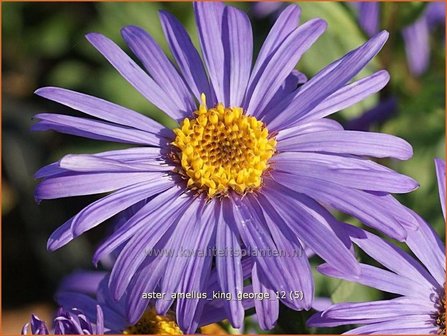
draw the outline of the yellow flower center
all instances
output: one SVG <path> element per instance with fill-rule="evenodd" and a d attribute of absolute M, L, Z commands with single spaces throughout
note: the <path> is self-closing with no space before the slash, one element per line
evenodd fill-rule
<path fill-rule="evenodd" d="M 262 185 L 262 175 L 269 166 L 268 161 L 275 152 L 276 140 L 269 133 L 263 122 L 259 121 L 254 117 L 245 115 L 243 109 L 239 107 L 226 108 L 220 103 L 213 108 L 207 109 L 204 93 L 202 96 L 202 103 L 194 113 L 196 117 L 192 119 L 185 118 L 179 128 L 173 130 L 177 137 L 172 143 L 177 149 L 174 155 L 181 166 L 177 171 L 187 179 L 187 187 L 200 192 L 207 192 L 209 197 L 224 195 L 231 189 L 240 194 L 255 190 Z"/>
<path fill-rule="evenodd" d="M 165 316 L 157 315 L 154 308 L 150 308 L 145 312 L 141 318 L 135 325 L 131 326 L 124 330 L 124 334 L 144 334 L 148 335 L 152 334 L 165 335 L 181 335 L 183 334 L 181 330 L 176 323 L 174 314 L 170 312 Z"/>

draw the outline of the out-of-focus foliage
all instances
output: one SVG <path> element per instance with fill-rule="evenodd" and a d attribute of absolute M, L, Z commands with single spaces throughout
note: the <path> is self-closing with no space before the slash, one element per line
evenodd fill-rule
<path fill-rule="evenodd" d="M 66 153 L 95 152 L 121 146 L 52 133 L 31 133 L 32 116 L 37 113 L 62 111 L 63 107 L 33 96 L 33 91 L 42 86 L 60 86 L 88 93 L 128 107 L 167 124 L 170 120 L 132 88 L 84 38 L 85 33 L 96 31 L 105 34 L 127 50 L 120 35 L 120 28 L 130 24 L 143 27 L 168 51 L 158 19 L 157 10 L 168 10 L 178 17 L 192 35 L 193 43 L 198 46 L 192 9 L 190 3 L 148 3 L 144 2 L 100 3 L 2 3 L 3 100 L 3 158 L 2 162 L 3 176 L 3 305 L 8 309 L 43 300 L 50 301 L 61 277 L 77 267 L 91 267 L 90 259 L 94 248 L 107 230 L 106 225 L 93 230 L 57 252 L 49 254 L 46 250 L 46 240 L 52 231 L 93 199 L 74 199 L 45 202 L 38 206 L 33 199 L 34 173 L 39 167 L 56 160 Z M 445 46 L 442 27 L 431 35 L 432 52 L 429 70 L 418 79 L 409 74 L 400 28 L 418 18 L 423 9 L 422 3 L 383 3 L 380 28 L 390 31 L 389 40 L 380 54 L 360 75 L 362 77 L 385 67 L 391 73 L 391 81 L 382 92 L 333 117 L 344 124 L 389 96 L 398 100 L 398 111 L 388 120 L 374 124 L 369 130 L 389 133 L 402 137 L 413 145 L 415 155 L 410 161 L 401 162 L 386 160 L 385 164 L 418 180 L 422 186 L 412 194 L 399 196 L 402 203 L 416 211 L 430 223 L 443 238 L 445 233 L 438 197 L 433 162 L 434 156 L 444 158 L 445 110 Z M 300 4 L 302 11 L 302 22 L 318 16 L 329 22 L 327 31 L 302 59 L 296 68 L 310 77 L 334 60 L 368 39 L 358 25 L 354 8 L 349 4 L 337 2 L 305 2 Z M 335 302 L 373 300 L 388 297 L 384 293 L 362 286 L 327 278 L 315 272 L 316 296 L 329 297 Z M 305 321 L 312 312 L 296 312 L 281 306 L 281 314 L 277 327 L 271 332 L 286 333 L 340 333 L 347 329 L 339 328 L 319 330 L 306 328 Z M 274 20 L 273 16 L 260 19 L 252 16 L 256 52 L 260 46 Z M 253 317 L 248 317 L 243 332 L 261 332 Z M 251 13 L 252 3 L 235 4 Z M 315 267 L 322 261 L 316 258 L 312 262 Z M 371 262 L 366 256 L 361 255 L 362 261 Z M 347 217 L 342 218 L 361 226 Z"/>

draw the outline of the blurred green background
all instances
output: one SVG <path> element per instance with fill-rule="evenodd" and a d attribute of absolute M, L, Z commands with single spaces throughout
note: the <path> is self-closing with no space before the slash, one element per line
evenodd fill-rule
<path fill-rule="evenodd" d="M 105 34 L 127 50 L 120 36 L 120 28 L 129 24 L 143 27 L 168 51 L 158 19 L 158 9 L 165 9 L 177 16 L 191 34 L 194 42 L 198 46 L 191 3 L 25 3 L 8 3 L 2 2 L 2 88 L 2 153 L 2 204 L 3 308 L 4 314 L 37 303 L 52 303 L 52 297 L 61 278 L 77 268 L 92 268 L 90 260 L 95 246 L 107 232 L 107 225 L 101 225 L 53 254 L 46 251 L 46 241 L 52 231 L 96 197 L 85 197 L 43 202 L 38 206 L 33 199 L 33 190 L 36 184 L 32 174 L 41 166 L 57 160 L 66 153 L 90 153 L 120 146 L 50 132 L 30 133 L 33 115 L 42 112 L 64 112 L 64 108 L 33 95 L 33 91 L 42 86 L 60 86 L 98 96 L 133 109 L 164 123 L 168 122 L 167 118 L 133 89 L 84 38 L 85 33 L 96 31 Z M 391 81 L 382 92 L 347 110 L 332 116 L 345 124 L 390 96 L 397 101 L 397 109 L 391 117 L 371 125 L 370 130 L 390 133 L 404 138 L 414 146 L 414 158 L 405 162 L 381 160 L 387 165 L 418 180 L 421 187 L 411 194 L 397 196 L 402 203 L 413 209 L 434 226 L 435 230 L 444 238 L 445 229 L 438 197 L 433 157 L 445 158 L 445 56 L 444 27 L 439 27 L 431 32 L 431 51 L 430 66 L 426 73 L 417 78 L 409 74 L 401 32 L 403 25 L 418 17 L 422 4 L 402 3 L 387 3 L 382 10 L 382 28 L 390 31 L 390 39 L 378 57 L 362 72 L 361 77 L 385 67 L 391 74 Z M 355 9 L 349 4 L 332 2 L 302 3 L 302 22 L 317 16 L 327 20 L 329 25 L 327 31 L 298 64 L 297 69 L 310 77 L 326 65 L 367 40 L 357 22 Z M 358 301 L 383 298 L 385 294 L 365 287 L 328 279 L 316 274 L 317 295 L 331 297 L 335 301 Z M 310 313 L 297 313 L 282 307 L 278 328 L 270 332 L 294 333 L 323 332 L 335 333 L 344 332 L 345 328 L 314 330 L 305 328 L 304 321 Z M 274 15 L 261 18 L 251 15 L 257 53 L 274 19 Z M 236 5 L 253 15 L 253 3 L 237 3 Z M 259 331 L 248 317 L 246 331 Z M 20 315 L 17 320 L 22 325 L 29 317 Z M 356 222 L 346 217 L 340 217 L 352 223 Z M 316 259 L 312 261 L 316 265 L 321 261 Z"/>

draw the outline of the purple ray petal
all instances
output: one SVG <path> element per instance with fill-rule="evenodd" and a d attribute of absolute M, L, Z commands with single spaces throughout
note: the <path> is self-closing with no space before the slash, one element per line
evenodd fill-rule
<path fill-rule="evenodd" d="M 328 229 L 329 225 L 325 225 L 321 223 L 325 221 L 323 217 L 294 198 L 287 195 L 287 189 L 283 188 L 276 183 L 268 181 L 264 187 L 266 191 L 263 196 L 267 202 L 263 202 L 263 206 L 267 207 L 265 213 L 277 225 L 287 225 L 292 231 L 296 233 L 301 240 L 319 256 L 341 270 L 348 272 L 354 275 L 359 272 L 359 267 L 357 262 L 354 257 L 332 230 Z"/>
<path fill-rule="evenodd" d="M 244 107 L 245 109 L 251 98 L 253 91 L 257 84 L 259 78 L 272 57 L 288 35 L 297 28 L 300 14 L 300 8 L 295 5 L 290 5 L 282 11 L 265 40 L 259 53 L 250 78 L 248 86 L 246 98 L 244 101 Z M 260 111 L 253 111 L 254 114 Z"/>
<path fill-rule="evenodd" d="M 290 262 L 289 258 L 266 253 L 266 251 L 270 251 L 281 250 L 289 246 L 276 246 L 267 228 L 273 224 L 266 215 L 270 215 L 270 209 L 263 214 L 258 204 L 254 206 L 245 199 L 243 200 L 235 200 L 235 204 L 234 219 L 238 226 L 242 239 L 247 247 L 256 251 L 260 251 L 256 257 L 256 261 L 267 277 L 269 282 L 276 291 L 284 291 L 287 293 L 293 290 L 306 290 L 309 286 L 307 283 L 305 288 L 301 288 L 302 284 L 300 283 L 301 279 L 296 274 L 297 270 Z M 311 294 L 304 302 L 299 298 L 287 296 L 285 302 L 299 310 L 311 307 L 306 301 L 313 299 Z M 273 220 L 274 225 L 282 225 Z M 304 273 L 307 270 L 303 269 Z"/>
<path fill-rule="evenodd" d="M 141 114 L 121 106 L 96 97 L 62 88 L 52 87 L 44 87 L 35 91 L 35 94 L 59 103 L 92 116 L 117 124 L 134 128 L 154 134 L 161 134 L 165 128 L 164 126 Z"/>
<path fill-rule="evenodd" d="M 64 278 L 63 279 L 58 288 L 57 292 L 66 291 L 78 292 L 90 295 L 95 295 L 98 289 L 99 284 L 103 280 L 107 273 L 99 271 L 76 271 L 72 273 Z"/>
<path fill-rule="evenodd" d="M 216 95 L 217 101 L 222 103 L 225 101 L 224 88 L 224 71 L 225 67 L 224 62 L 224 51 L 222 43 L 222 24 L 224 7 L 223 3 L 211 2 L 193 2 L 194 11 L 201 49 L 208 73 Z"/>
<path fill-rule="evenodd" d="M 127 26 L 121 30 L 122 35 L 127 44 L 132 51 L 142 63 L 150 75 L 170 99 L 174 102 L 178 109 L 184 113 L 184 116 L 188 115 L 197 108 L 192 96 L 180 75 L 159 46 L 149 34 L 139 27 L 133 26 Z"/>
<path fill-rule="evenodd" d="M 439 286 L 433 278 L 421 264 L 403 250 L 373 234 L 351 226 L 345 229 L 349 230 L 351 240 L 365 252 L 374 259 L 390 270 L 408 279 L 408 281 L 416 281 L 422 286 L 426 286 L 427 291 L 429 292 L 433 286 Z M 412 233 L 412 232 L 409 233 L 409 237 Z"/>
<path fill-rule="evenodd" d="M 166 211 L 167 207 L 171 207 L 173 212 L 177 209 L 177 205 L 184 203 L 188 196 L 183 195 L 183 190 L 176 186 L 170 189 L 169 189 L 155 197 L 140 209 L 130 218 L 100 244 L 93 257 L 94 264 L 97 264 L 99 260 L 110 254 L 122 244 L 134 236 L 146 226 L 154 211 Z"/>
<path fill-rule="evenodd" d="M 123 188 L 92 203 L 77 214 L 72 221 L 72 230 L 75 237 L 94 227 L 140 201 L 163 192 L 174 185 L 173 181 L 167 178 L 158 178 L 152 181 L 143 182 Z"/>
<path fill-rule="evenodd" d="M 150 102 L 166 113 L 172 118 L 177 120 L 185 116 L 183 112 L 178 109 L 172 101 L 162 89 L 125 53 L 112 41 L 103 35 L 96 33 L 91 33 L 85 36 L 91 44 L 107 59 L 128 82 Z"/>
<path fill-rule="evenodd" d="M 146 158 L 140 156 L 139 160 L 125 161 L 101 157 L 97 155 L 83 154 L 71 154 L 63 157 L 59 162 L 60 167 L 69 171 L 89 173 L 102 172 L 144 172 L 142 171 L 151 172 L 167 172 L 172 171 L 174 167 L 166 165 L 164 162 L 160 161 L 147 160 Z"/>
<path fill-rule="evenodd" d="M 289 174 L 279 173 L 275 173 L 274 180 L 291 189 L 309 196 L 320 202 L 342 211 L 360 219 L 365 224 L 381 231 L 398 240 L 402 240 L 406 237 L 407 233 L 403 226 L 405 221 L 405 225 L 416 227 L 416 219 L 399 204 L 394 202 L 385 196 L 380 196 L 354 189 L 344 187 L 328 181 L 321 183 L 321 179 L 302 176 L 297 178 Z"/>
<path fill-rule="evenodd" d="M 444 218 L 446 218 L 446 212 L 445 208 L 446 204 L 446 168 L 445 161 L 441 159 L 437 158 L 435 160 L 435 165 L 438 184 L 438 192 Z"/>
<path fill-rule="evenodd" d="M 103 173 L 91 173 L 71 175 L 67 176 L 51 177 L 39 183 L 36 188 L 34 197 L 38 200 L 60 198 L 85 195 L 97 194 L 109 192 L 134 184 L 145 181 L 149 181 L 160 178 L 163 174 L 162 173 L 140 172 L 112 172 L 110 173 L 107 172 Z"/>
<path fill-rule="evenodd" d="M 372 2 L 359 2 L 354 4 L 358 6 L 359 23 L 362 28 L 368 36 L 372 36 L 379 31 L 380 17 L 379 18 L 380 12 L 380 3 Z"/>
<path fill-rule="evenodd" d="M 183 210 L 190 203 L 188 198 L 181 200 L 179 207 L 176 209 L 170 209 L 169 206 L 162 207 L 154 212 L 150 212 L 150 218 L 151 222 L 156 224 L 149 225 L 148 223 L 136 234 L 132 236 L 118 256 L 111 274 L 109 285 L 116 300 L 121 298 L 125 291 L 130 281 L 132 276 L 137 270 L 139 266 L 148 256 L 148 252 L 155 248 L 156 243 L 168 232 L 172 231 L 177 222 L 181 219 Z M 140 218 L 144 219 L 148 217 L 148 210 L 146 206 L 144 212 L 140 210 L 134 217 L 129 220 L 133 222 L 140 221 Z M 197 207 L 194 203 L 188 208 L 186 214 L 194 211 Z M 166 216 L 168 212 L 170 216 Z"/>
<path fill-rule="evenodd" d="M 287 266 L 282 272 L 290 273 L 290 277 L 296 280 L 296 284 L 288 290 L 291 291 L 301 291 L 304 297 L 300 297 L 301 305 L 306 309 L 310 309 L 314 295 L 314 288 L 313 279 L 308 258 L 299 239 L 293 231 L 288 227 L 284 225 L 277 225 L 269 215 L 269 210 L 270 205 L 264 197 L 260 196 L 258 197 L 249 197 L 249 201 L 253 209 L 255 209 L 263 216 L 278 251 L 281 255 L 273 257 L 282 259 L 282 263 Z M 282 301 L 287 305 L 294 307 L 295 302 L 288 297 Z M 277 289 L 274 284 L 272 288 Z"/>
<path fill-rule="evenodd" d="M 194 251 L 195 243 L 195 239 L 185 239 L 188 235 L 191 237 L 197 237 L 200 232 L 200 226 L 201 219 L 204 215 L 205 198 L 201 197 L 196 199 L 188 209 L 179 217 L 174 230 L 169 236 L 169 240 L 165 246 L 166 251 L 172 251 L 173 255 L 171 256 L 162 255 L 161 258 L 168 258 L 164 275 L 160 282 L 160 289 L 162 293 L 166 293 L 166 299 L 157 300 L 156 307 L 158 313 L 163 315 L 167 313 L 174 300 L 172 298 L 172 294 L 179 292 L 180 285 L 186 270 L 189 251 Z"/>
<path fill-rule="evenodd" d="M 392 193 L 406 193 L 414 190 L 418 187 L 418 183 L 410 177 L 397 173 L 372 161 L 368 160 L 315 153 L 285 152 L 276 155 L 271 159 L 272 165 L 276 170 L 290 173 L 298 178 L 302 176 L 312 177 L 342 185 L 348 187 L 364 190 L 377 191 L 382 191 Z"/>
<path fill-rule="evenodd" d="M 235 299 L 238 293 L 243 290 L 243 277 L 241 265 L 241 255 L 237 252 L 242 250 L 238 240 L 239 235 L 232 214 L 232 205 L 229 200 L 224 199 L 221 206 L 221 210 L 219 215 L 217 224 L 216 243 L 217 256 L 216 257 L 216 265 L 220 288 L 225 293 L 230 293 L 233 299 L 228 301 L 224 306 L 226 312 L 229 320 L 232 325 L 237 328 L 242 326 L 244 315 L 244 311 L 241 301 Z M 228 251 L 229 248 L 231 255 L 224 254 L 220 251 Z"/>
<path fill-rule="evenodd" d="M 195 225 L 201 225 L 193 250 L 200 254 L 194 255 L 187 260 L 187 264 L 181 281 L 180 290 L 181 293 L 202 293 L 207 286 L 208 278 L 211 270 L 212 256 L 208 253 L 210 248 L 215 246 L 215 234 L 216 230 L 215 219 L 219 215 L 220 207 L 213 202 L 207 204 L 199 223 Z M 181 299 L 177 300 L 176 313 L 178 325 L 189 334 L 194 333 L 198 327 L 199 319 L 202 314 L 205 301 L 196 298 L 190 299 Z"/>
<path fill-rule="evenodd" d="M 360 327 L 350 330 L 344 334 L 352 334 L 356 335 L 363 334 L 385 334 L 389 335 L 394 334 L 403 334 L 407 335 L 414 334 L 420 335 L 429 334 L 436 334 L 437 330 L 436 326 L 434 326 L 429 315 L 427 314 L 418 314 L 420 315 L 401 316 L 397 318 Z"/>
<path fill-rule="evenodd" d="M 252 63 L 253 45 L 253 36 L 250 21 L 245 13 L 233 7 L 226 6 L 223 15 L 222 40 L 225 56 L 224 88 L 225 98 L 224 102 L 226 106 L 241 106 L 249 78 Z"/>
<path fill-rule="evenodd" d="M 327 116 L 335 112 L 340 111 L 356 104 L 371 95 L 381 90 L 388 82 L 390 77 L 388 72 L 384 70 L 381 70 L 369 76 L 354 82 L 343 87 L 331 95 L 314 108 L 305 118 L 301 119 L 301 121 L 306 121 L 319 119 Z"/>
<path fill-rule="evenodd" d="M 293 151 L 316 152 L 322 152 L 340 154 L 348 154 L 377 157 L 381 158 L 386 157 L 391 157 L 402 160 L 406 160 L 412 157 L 413 151 L 411 145 L 404 140 L 395 136 L 380 133 L 353 131 L 323 131 L 314 133 L 300 134 L 278 142 L 277 151 Z"/>
<path fill-rule="evenodd" d="M 347 272 L 341 272 L 332 267 L 327 264 L 323 264 L 317 268 L 319 272 L 327 276 L 354 282 L 388 292 L 420 299 L 418 300 L 430 300 L 427 297 L 427 292 L 424 286 L 420 286 L 417 282 L 411 281 L 407 279 L 389 271 L 365 264 L 360 264 L 361 272 L 359 276 L 354 276 Z"/>
<path fill-rule="evenodd" d="M 171 51 L 187 84 L 188 85 L 198 101 L 200 101 L 200 94 L 204 92 L 207 98 L 207 102 L 213 106 L 217 103 L 212 89 L 210 86 L 202 61 L 189 36 L 183 27 L 173 15 L 165 11 L 160 11 L 160 19 L 163 30 Z"/>
<path fill-rule="evenodd" d="M 156 135 L 143 131 L 96 120 L 63 115 L 52 113 L 53 114 L 43 113 L 35 116 L 39 121 L 31 127 L 32 131 L 40 131 L 53 130 L 62 133 L 99 140 L 108 141 L 155 146 L 159 146 L 166 143 L 167 139 L 163 139 Z"/>
<path fill-rule="evenodd" d="M 408 231 L 408 236 L 406 242 L 411 250 L 429 271 L 431 275 L 435 278 L 440 287 L 445 283 L 446 259 L 446 253 L 444 244 L 432 227 L 425 222 L 421 217 L 414 212 L 410 210 L 412 212 L 418 223 L 418 230 Z"/>
<path fill-rule="evenodd" d="M 303 118 L 330 95 L 340 89 L 360 71 L 380 50 L 388 38 L 388 33 L 383 31 L 358 48 L 352 51 L 340 59 L 329 65 L 308 81 L 301 87 L 291 104 L 289 104 L 281 114 L 275 117 L 268 125 L 269 129 L 274 130 L 279 130 L 287 127 Z"/>
<path fill-rule="evenodd" d="M 430 56 L 430 33 L 428 24 L 426 18 L 422 17 L 412 24 L 404 28 L 402 32 L 405 44 L 405 48 L 409 70 L 413 75 L 418 76 L 424 73 L 428 69 Z"/>
<path fill-rule="evenodd" d="M 256 85 L 253 89 L 250 100 L 247 107 L 247 114 L 254 114 L 254 111 L 262 111 L 273 97 L 284 81 L 294 68 L 301 57 L 326 29 L 327 23 L 320 19 L 315 19 L 307 22 L 292 32 L 279 47 L 263 70 L 262 74 L 257 78 Z"/>
<path fill-rule="evenodd" d="M 276 137 L 278 143 L 282 143 L 286 140 L 290 138 L 294 138 L 295 136 L 304 134 L 309 133 L 313 133 L 325 131 L 342 131 L 343 129 L 342 125 L 336 121 L 331 119 L 321 119 L 309 122 L 308 122 L 279 131 Z"/>
<path fill-rule="evenodd" d="M 50 236 L 47 242 L 47 249 L 50 251 L 54 251 L 67 244 L 74 238 L 72 233 L 71 226 L 74 217 L 73 217 L 67 221 L 62 225 L 57 228 Z"/>
<path fill-rule="evenodd" d="M 266 277 L 256 263 L 253 265 L 252 278 L 253 289 L 254 293 L 269 293 L 272 299 L 260 300 L 254 300 L 256 310 L 256 314 L 260 327 L 264 330 L 270 330 L 274 327 L 279 316 L 279 302 L 274 291 L 269 285 L 265 286 L 265 281 Z M 258 275 L 259 272 L 260 278 Z"/>
<path fill-rule="evenodd" d="M 401 316 L 415 315 L 419 315 L 422 311 L 433 308 L 433 304 L 430 305 L 429 301 L 418 301 L 414 299 L 410 299 L 403 297 L 394 299 L 378 301 L 351 303 L 340 303 L 333 305 L 328 309 L 323 312 L 323 316 L 332 319 L 342 319 L 347 322 L 362 319 L 388 319 L 397 318 Z"/>

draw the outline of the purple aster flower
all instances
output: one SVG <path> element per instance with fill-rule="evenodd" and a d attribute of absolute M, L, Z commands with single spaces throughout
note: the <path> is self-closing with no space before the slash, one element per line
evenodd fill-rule
<path fill-rule="evenodd" d="M 347 332 L 349 334 L 440 334 L 445 335 L 445 246 L 431 227 L 422 218 L 418 217 L 419 229 L 408 233 L 407 244 L 419 261 L 395 245 L 383 240 L 375 235 L 357 228 L 350 227 L 352 241 L 374 259 L 387 268 L 385 269 L 361 263 L 362 273 L 357 279 L 350 274 L 341 272 L 328 265 L 321 265 L 319 271 L 326 275 L 352 281 L 397 295 L 399 297 L 389 300 L 355 303 L 336 303 L 324 311 L 314 315 L 307 321 L 310 326 L 328 327 L 353 324 L 363 325 Z M 445 161 L 436 158 L 435 162 L 439 187 L 439 194 L 443 211 L 445 211 Z"/>
<path fill-rule="evenodd" d="M 418 76 L 424 73 L 427 69 L 429 65 L 430 55 L 430 32 L 436 25 L 444 24 L 445 20 L 445 2 L 434 2 L 428 4 L 420 18 L 413 23 L 402 30 L 402 34 L 405 44 L 405 48 L 409 69 L 413 75 Z M 359 2 L 352 5 L 357 8 L 359 25 L 368 36 L 372 36 L 379 31 L 380 21 L 380 2 Z"/>
<path fill-rule="evenodd" d="M 53 328 L 51 334 L 62 335 L 81 335 L 104 334 L 104 320 L 102 310 L 99 305 L 95 305 L 93 309 L 95 309 L 95 319 L 90 319 L 80 310 L 76 308 L 73 308 L 69 310 L 64 310 L 63 308 L 59 308 L 53 321 Z M 47 328 L 46 323 L 33 314 L 29 323 L 25 324 L 22 330 L 23 335 L 31 334 L 34 335 L 45 335 L 50 334 L 49 329 Z M 91 323 L 93 320 L 97 322 L 95 324 Z"/>
<path fill-rule="evenodd" d="M 113 297 L 108 286 L 110 274 L 106 272 L 96 272 L 78 271 L 64 278 L 56 294 L 56 300 L 64 309 L 69 309 L 75 305 L 82 308 L 88 318 L 92 320 L 97 319 L 97 311 L 93 308 L 99 305 L 104 313 L 104 330 L 108 333 L 118 334 L 122 333 L 135 334 L 181 334 L 182 332 L 176 323 L 175 313 L 171 310 L 163 316 L 157 314 L 153 306 L 149 306 L 136 323 L 129 320 L 127 310 L 127 304 L 140 304 L 142 295 L 146 297 L 143 301 L 150 302 L 155 302 L 148 297 L 154 295 L 161 295 L 161 292 L 145 293 L 139 293 L 137 298 L 133 297 L 133 293 L 127 293 L 117 302 Z M 200 318 L 199 327 L 227 319 L 224 308 L 225 298 L 211 300 L 203 299 L 205 307 L 205 312 Z M 220 291 L 217 274 L 215 273 L 210 276 L 206 293 L 211 296 L 213 292 Z M 251 268 L 247 258 L 243 263 L 244 279 L 250 275 Z M 244 298 L 241 302 L 245 309 L 252 308 L 255 300 Z M 245 286 L 244 292 L 253 292 L 252 286 Z"/>
<path fill-rule="evenodd" d="M 379 32 L 380 18 L 380 4 L 377 2 L 356 2 L 352 4 L 357 8 L 358 14 L 358 18 L 359 24 L 363 30 L 368 36 L 372 36 Z"/>
<path fill-rule="evenodd" d="M 140 201 L 146 203 L 99 246 L 94 258 L 95 263 L 120 247 L 121 251 L 113 267 L 108 284 L 114 298 L 119 301 L 127 291 L 137 302 L 127 303 L 127 314 L 132 322 L 138 321 L 148 304 L 138 294 L 158 290 L 168 296 L 154 302 L 158 313 L 164 315 L 172 307 L 171 293 L 206 292 L 214 266 L 219 289 L 232 297 L 223 304 L 232 326 L 241 327 L 245 309 L 237 296 L 243 290 L 242 251 L 259 251 L 249 258 L 253 286 L 271 292 L 301 292 L 300 296 L 285 295 L 280 301 L 297 310 L 310 309 L 313 298 L 313 279 L 308 259 L 302 251 L 304 244 L 337 270 L 359 274 L 358 263 L 345 245 L 345 235 L 326 207 L 340 210 L 397 239 L 404 240 L 408 230 L 417 228 L 417 221 L 390 194 L 409 192 L 418 186 L 414 180 L 365 158 L 369 157 L 407 159 L 412 155 L 412 147 L 403 140 L 391 135 L 343 130 L 340 124 L 324 117 L 354 104 L 384 87 L 390 78 L 386 71 L 380 71 L 357 81 L 349 83 L 380 50 L 389 34 L 381 32 L 362 45 L 326 67 L 308 81 L 293 70 L 301 56 L 326 29 L 324 20 L 315 19 L 299 25 L 299 7 L 290 4 L 279 16 L 266 39 L 252 68 L 253 41 L 251 25 L 246 14 L 235 8 L 214 2 L 198 2 L 194 7 L 203 61 L 185 30 L 173 16 L 163 10 L 160 14 L 162 26 L 177 67 L 173 65 L 152 37 L 136 26 L 124 27 L 122 34 L 128 46 L 144 66 L 145 71 L 111 40 L 98 33 L 87 34 L 87 39 L 145 98 L 166 113 L 179 124 L 173 131 L 131 110 L 92 96 L 60 88 L 49 87 L 36 90 L 37 94 L 94 117 L 85 118 L 54 114 L 38 114 L 34 130 L 52 130 L 94 139 L 135 145 L 131 148 L 88 155 L 68 155 L 38 171 L 35 176 L 42 180 L 36 188 L 35 197 L 39 200 L 105 193 L 110 193 L 86 207 L 56 230 L 49 239 L 48 248 L 54 250 Z M 202 299 L 176 299 L 176 313 L 180 327 L 187 332 L 195 331 L 206 306 Z M 278 300 L 265 300 L 256 306 L 257 314 L 271 326 L 271 312 L 278 310 Z M 275 257 L 267 251 L 278 251 Z"/>
<path fill-rule="evenodd" d="M 256 2 L 252 4 L 251 10 L 254 17 L 260 18 L 264 18 L 268 16 L 276 16 L 280 9 L 286 7 L 287 3 L 275 1 L 266 1 L 264 2 Z"/>
<path fill-rule="evenodd" d="M 445 2 L 434 2 L 428 4 L 422 16 L 417 21 L 403 29 L 402 33 L 405 43 L 405 47 L 409 68 L 412 74 L 417 76 L 422 74 L 428 69 L 431 51 L 430 46 L 430 32 L 437 26 L 445 23 Z"/>

